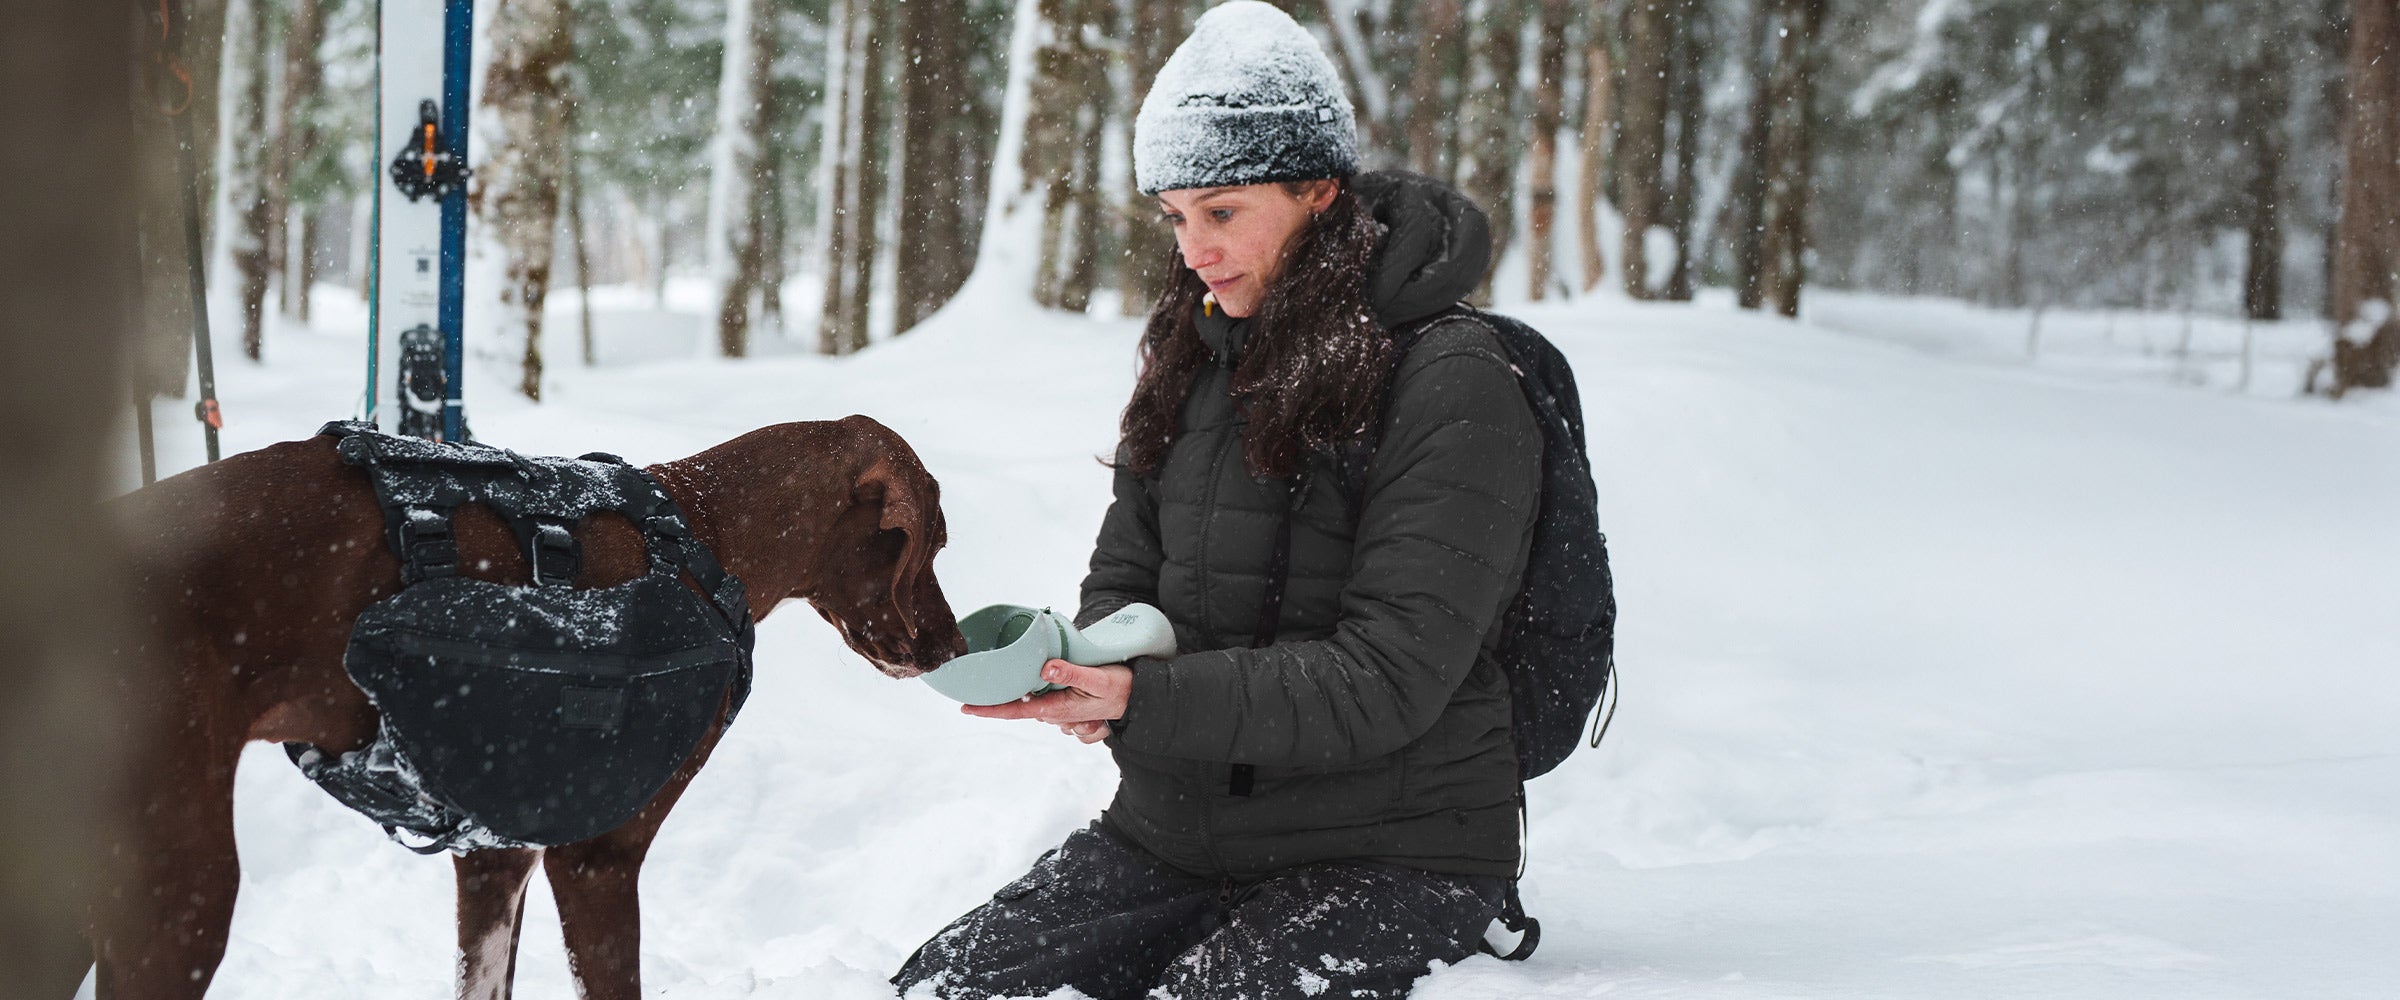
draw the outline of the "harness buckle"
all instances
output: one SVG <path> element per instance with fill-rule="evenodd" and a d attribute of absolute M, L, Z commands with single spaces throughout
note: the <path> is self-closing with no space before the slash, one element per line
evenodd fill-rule
<path fill-rule="evenodd" d="M 529 554 L 534 584 L 538 586 L 568 586 L 578 573 L 580 561 L 579 545 L 567 525 L 554 522 L 545 522 L 534 525 Z"/>
<path fill-rule="evenodd" d="M 448 511 L 425 507 L 412 507 L 406 511 L 397 528 L 405 582 L 412 584 L 423 580 L 454 575 L 458 565 L 458 556 Z"/>

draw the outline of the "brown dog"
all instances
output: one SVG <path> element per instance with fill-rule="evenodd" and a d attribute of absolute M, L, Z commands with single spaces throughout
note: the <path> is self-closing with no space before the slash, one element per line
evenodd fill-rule
<path fill-rule="evenodd" d="M 300 741 L 337 753 L 372 741 L 378 715 L 342 668 L 350 626 L 363 610 L 400 587 L 399 563 L 384 540 L 382 515 L 364 470 L 344 465 L 328 436 L 270 446 L 168 479 L 119 501 L 141 532 L 145 596 L 153 613 L 144 727 L 132 756 L 139 833 L 119 853 L 118 886 L 94 908 L 99 996 L 156 1000 L 203 996 L 225 948 L 238 883 L 232 777 L 246 741 Z M 837 421 L 781 424 L 755 431 L 686 459 L 648 467 L 725 567 L 745 583 L 753 619 L 762 619 L 786 598 L 807 601 L 840 630 L 847 644 L 892 677 L 914 677 L 966 649 L 930 564 L 947 539 L 936 484 L 901 437 L 869 418 L 854 416 Z M 551 881 L 580 998 L 633 1000 L 639 992 L 638 870 L 661 824 L 722 733 L 722 707 L 716 723 L 670 780 L 631 822 L 599 837 L 549 849 L 494 849 L 456 855 L 460 997 L 509 997 L 524 891 L 537 861 Z M 529 581 L 527 561 L 504 523 L 487 509 L 469 505 L 454 519 L 461 574 L 507 583 Z M 639 532 L 621 516 L 598 513 L 577 528 L 583 554 L 577 587 L 611 586 L 639 576 L 647 566 Z"/>

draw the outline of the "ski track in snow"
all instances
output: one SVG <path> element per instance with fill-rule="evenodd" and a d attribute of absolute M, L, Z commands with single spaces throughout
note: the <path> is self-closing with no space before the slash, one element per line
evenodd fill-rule
<path fill-rule="evenodd" d="M 1902 302 L 1835 302 L 1826 316 L 1859 320 L 1854 336 L 1712 308 L 1607 301 L 1517 311 L 1554 337 L 1578 367 L 1624 616 L 1619 647 L 1625 700 L 1607 742 L 1533 785 L 1528 907 L 1545 924 L 1541 954 L 1523 965 L 1477 957 L 1422 980 L 1421 1000 L 1575 997 L 2390 997 L 2400 967 L 2400 738 L 2385 718 L 2400 701 L 2400 637 L 2379 623 L 2400 588 L 2400 406 L 2237 395 L 2085 364 L 2029 364 L 1954 345 L 2022 343 L 2022 317 L 1952 334 L 1959 316 Z M 1096 813 L 1114 786 L 1106 754 L 1036 726 L 971 720 L 922 685 L 882 679 L 806 609 L 787 607 L 761 628 L 754 698 L 669 822 L 644 873 L 646 995 L 674 998 L 873 998 L 908 951 Z M 992 297 L 986 282 L 919 331 L 851 359 L 819 359 L 769 342 L 750 363 L 689 360 L 702 304 L 681 288 L 667 313 L 626 290 L 602 290 L 603 357 L 670 359 L 588 369 L 573 365 L 573 295 L 552 313 L 550 403 L 523 404 L 495 347 L 471 351 L 468 408 L 480 436 L 531 455 L 613 451 L 640 463 L 682 456 L 764 423 L 870 413 L 907 436 L 942 483 L 953 543 L 936 565 L 954 606 L 1071 604 L 1108 491 L 1103 453 L 1132 382 L 1135 323 L 1058 316 Z M 403 851 L 256 745 L 237 780 L 244 885 L 214 999 L 415 998 L 448 995 L 455 954 L 449 864 Z M 364 322 L 353 295 L 323 289 L 317 327 L 272 326 L 264 366 L 233 359 L 220 370 L 228 453 L 306 434 L 354 411 Z M 517 995 L 533 1000 L 572 996 L 554 910 L 538 878 L 530 894 Z M 156 404 L 164 470 L 198 461 L 186 400 Z"/>

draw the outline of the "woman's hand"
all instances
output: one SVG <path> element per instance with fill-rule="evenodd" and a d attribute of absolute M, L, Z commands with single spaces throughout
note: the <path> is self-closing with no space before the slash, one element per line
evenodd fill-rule
<path fill-rule="evenodd" d="M 1121 664 L 1081 666 L 1056 658 L 1045 663 L 1042 679 L 1066 688 L 994 706 L 961 706 L 964 714 L 993 719 L 1031 719 L 1058 726 L 1062 732 L 1088 744 L 1101 741 L 1109 735 L 1108 721 L 1123 718 L 1130 695 L 1133 670 Z"/>

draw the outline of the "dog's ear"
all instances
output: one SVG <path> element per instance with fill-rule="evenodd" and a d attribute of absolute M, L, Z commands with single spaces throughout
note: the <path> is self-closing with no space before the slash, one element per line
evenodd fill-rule
<path fill-rule="evenodd" d="M 907 540 L 893 570 L 889 596 L 908 637 L 915 638 L 918 631 L 913 596 L 920 577 L 930 561 L 932 538 L 930 519 L 933 499 L 919 495 L 924 473 L 900 458 L 882 457 L 871 463 L 856 483 L 852 497 L 859 503 L 880 505 L 879 530 L 900 530 Z"/>

